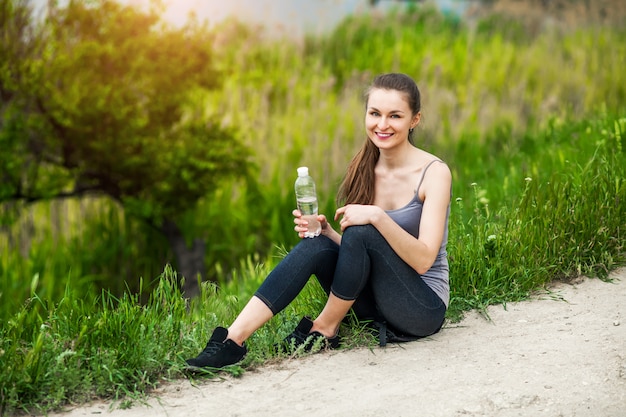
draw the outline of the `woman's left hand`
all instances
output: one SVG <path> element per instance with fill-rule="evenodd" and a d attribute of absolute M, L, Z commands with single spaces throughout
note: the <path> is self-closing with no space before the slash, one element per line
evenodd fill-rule
<path fill-rule="evenodd" d="M 334 219 L 335 221 L 341 217 L 340 224 L 342 233 L 348 226 L 371 224 L 377 216 L 381 214 L 382 210 L 380 207 L 372 205 L 349 204 L 336 210 Z"/>

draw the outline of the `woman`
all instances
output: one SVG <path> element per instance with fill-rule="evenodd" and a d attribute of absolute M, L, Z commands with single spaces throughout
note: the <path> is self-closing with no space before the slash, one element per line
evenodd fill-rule
<path fill-rule="evenodd" d="M 413 131 L 420 121 L 420 93 L 414 81 L 404 74 L 391 73 L 377 76 L 366 94 L 365 124 L 367 139 L 350 164 L 338 195 L 338 200 L 343 206 L 336 210 L 334 220 L 340 219 L 340 233 L 333 229 L 323 214 L 318 215 L 323 229 L 319 237 L 303 240 L 277 265 L 228 329 L 221 327 L 216 328 L 205 349 L 195 358 L 187 360 L 189 366 L 218 368 L 238 362 L 246 355 L 245 341 L 260 327 L 288 305 L 301 291 L 311 275 L 315 275 L 328 295 L 327 303 L 316 319 L 303 318 L 295 330 L 285 340 L 286 344 L 308 350 L 320 339 L 326 347 L 333 348 L 340 344 L 338 333 L 340 324 L 351 308 L 359 319 L 380 322 L 381 346 L 389 334 L 393 341 L 409 340 L 430 335 L 439 331 L 443 323 L 449 299 L 448 265 L 446 249 L 451 188 L 451 174 L 448 166 L 435 156 L 414 146 L 412 139 Z M 295 230 L 303 238 L 308 225 L 299 211 L 293 210 Z"/>

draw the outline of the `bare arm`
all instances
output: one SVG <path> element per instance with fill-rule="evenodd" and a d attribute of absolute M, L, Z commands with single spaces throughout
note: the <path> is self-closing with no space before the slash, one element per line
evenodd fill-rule
<path fill-rule="evenodd" d="M 397 254 L 408 264 L 420 274 L 425 273 L 434 263 L 443 239 L 445 221 L 450 198 L 451 175 L 448 167 L 444 164 L 436 164 L 427 172 L 428 180 L 423 183 L 420 192 L 424 202 L 418 240 L 395 223 L 383 209 L 377 206 L 348 205 L 337 210 L 335 218 L 343 217 L 340 223 L 342 231 L 351 225 L 366 224 L 370 223 L 376 227 Z"/>

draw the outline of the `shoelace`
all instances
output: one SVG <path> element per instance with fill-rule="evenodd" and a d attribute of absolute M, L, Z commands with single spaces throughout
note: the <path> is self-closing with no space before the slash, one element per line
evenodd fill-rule
<path fill-rule="evenodd" d="M 295 340 L 296 345 L 299 345 L 304 343 L 309 336 L 309 334 L 306 334 L 298 330 L 296 330 L 292 333 L 291 337 L 292 336 L 290 341 Z"/>
<path fill-rule="evenodd" d="M 203 354 L 205 353 L 209 355 L 213 355 L 219 351 L 224 345 L 222 342 L 214 341 L 209 341 L 206 346 L 202 352 Z"/>

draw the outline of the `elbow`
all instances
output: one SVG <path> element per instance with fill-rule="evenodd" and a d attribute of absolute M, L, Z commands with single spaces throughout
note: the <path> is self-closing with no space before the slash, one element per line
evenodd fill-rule
<path fill-rule="evenodd" d="M 418 274 L 422 275 L 429 271 L 434 263 L 435 259 L 434 256 L 432 259 L 424 260 L 416 265 L 415 264 L 414 268 Z"/>
<path fill-rule="evenodd" d="M 417 273 L 421 275 L 425 274 L 430 268 L 431 267 L 427 267 L 419 266 L 420 267 L 416 268 Z"/>
<path fill-rule="evenodd" d="M 423 275 L 429 271 L 435 262 L 439 251 L 439 247 L 437 246 L 425 244 L 424 242 L 419 242 L 422 244 L 418 247 L 413 249 L 415 254 L 415 255 L 410 263 L 413 268 L 418 274 Z"/>

